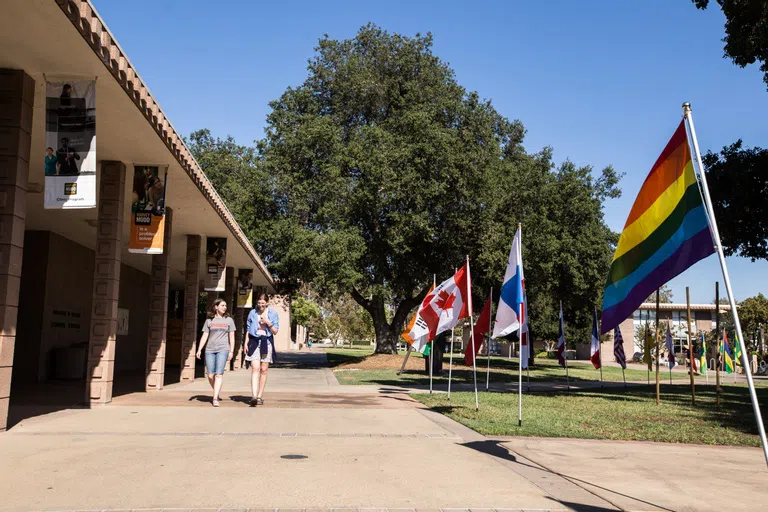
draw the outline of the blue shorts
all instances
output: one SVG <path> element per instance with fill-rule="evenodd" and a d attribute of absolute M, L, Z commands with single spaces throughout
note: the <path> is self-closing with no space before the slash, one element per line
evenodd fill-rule
<path fill-rule="evenodd" d="M 205 352 L 205 359 L 206 367 L 208 375 L 223 375 L 229 354 L 228 349 L 223 351 L 215 352 Z"/>

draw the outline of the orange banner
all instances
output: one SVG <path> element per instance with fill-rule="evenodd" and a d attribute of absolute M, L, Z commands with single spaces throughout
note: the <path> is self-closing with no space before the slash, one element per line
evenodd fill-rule
<path fill-rule="evenodd" d="M 133 214 L 131 226 L 129 246 L 129 252 L 135 253 L 154 254 L 162 254 L 163 250 L 165 219 L 165 216 L 155 216 L 148 212 L 137 212 Z"/>
<path fill-rule="evenodd" d="M 167 177 L 167 167 L 162 177 L 159 166 L 134 165 L 134 170 L 131 215 L 131 226 L 128 252 L 148 254 L 163 254 L 165 218 L 165 193 Z"/>

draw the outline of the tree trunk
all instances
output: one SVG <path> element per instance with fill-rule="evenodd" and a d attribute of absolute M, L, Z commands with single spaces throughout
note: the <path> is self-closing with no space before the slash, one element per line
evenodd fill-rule
<path fill-rule="evenodd" d="M 405 299 L 400 302 L 391 323 L 387 322 L 384 302 L 383 298 L 375 297 L 366 300 L 357 290 L 353 289 L 351 293 L 352 298 L 372 315 L 376 339 L 374 354 L 397 354 L 397 345 L 406 322 L 407 317 L 411 310 L 423 300 L 429 289 L 425 289 L 415 297 Z"/>

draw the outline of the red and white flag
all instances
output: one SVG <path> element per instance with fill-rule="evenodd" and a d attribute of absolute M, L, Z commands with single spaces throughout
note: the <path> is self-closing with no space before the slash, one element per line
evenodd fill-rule
<path fill-rule="evenodd" d="M 470 288 L 469 263 L 467 263 L 450 278 L 442 283 L 427 297 L 431 300 L 426 301 L 419 314 L 428 326 L 430 340 L 434 339 L 439 334 L 456 326 L 460 319 L 467 318 L 472 314 Z"/>
<path fill-rule="evenodd" d="M 404 332 L 402 334 L 403 339 L 412 346 L 413 349 L 423 354 L 431 338 L 428 339 L 429 329 L 427 324 L 421 316 L 422 311 L 432 298 L 432 294 L 435 288 L 434 283 L 423 300 L 420 308 L 414 316 Z"/>
<path fill-rule="evenodd" d="M 490 329 L 491 317 L 491 297 L 489 296 L 474 327 L 474 355 L 472 349 L 473 345 L 470 340 L 465 350 L 465 364 L 470 367 L 473 363 L 473 355 L 475 359 L 479 352 L 483 342 L 483 339 Z"/>
<path fill-rule="evenodd" d="M 598 334 L 598 327 L 596 310 L 593 310 L 593 324 L 591 344 L 590 359 L 595 369 L 601 369 L 601 363 L 600 342 Z"/>

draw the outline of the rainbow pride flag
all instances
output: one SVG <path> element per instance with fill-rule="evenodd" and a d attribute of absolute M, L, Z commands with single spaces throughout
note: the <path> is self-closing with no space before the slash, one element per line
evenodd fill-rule
<path fill-rule="evenodd" d="M 656 162 L 639 191 L 617 245 L 605 287 L 603 299 L 601 333 L 607 333 L 631 315 L 652 292 L 700 260 L 716 252 L 693 166 L 684 121 L 679 126 Z"/>

